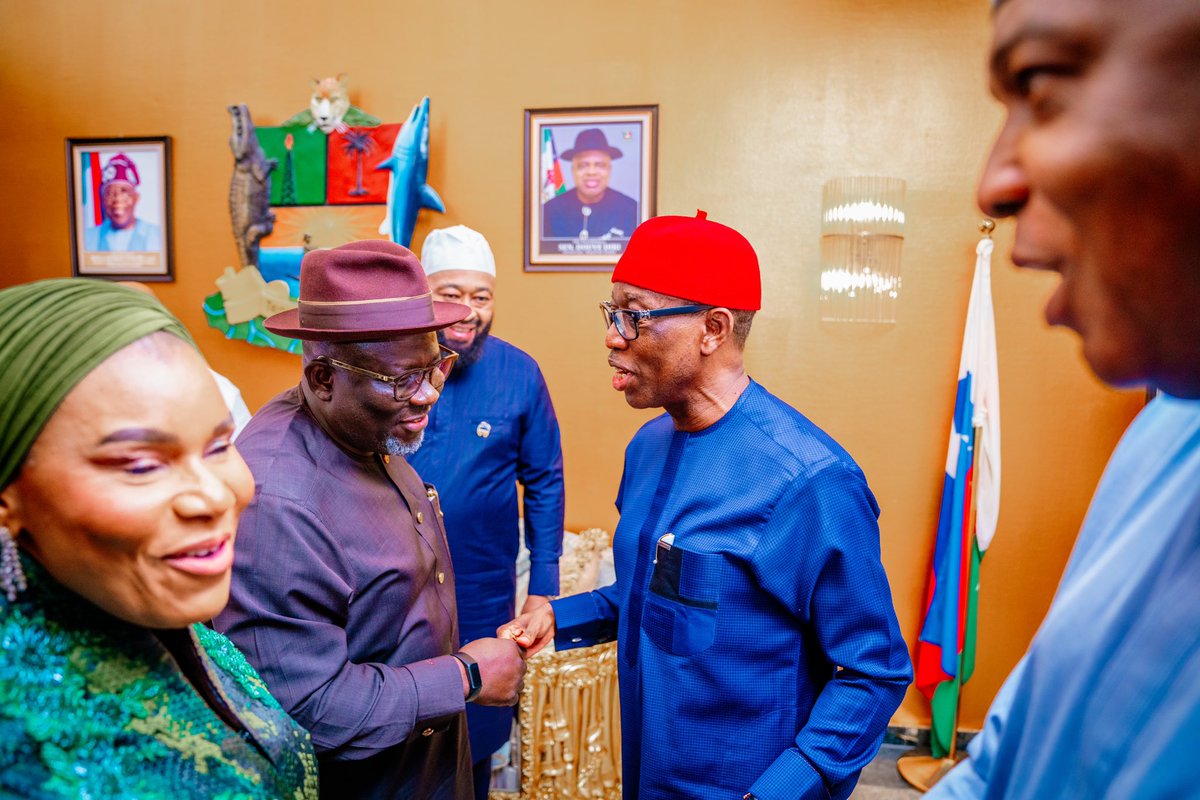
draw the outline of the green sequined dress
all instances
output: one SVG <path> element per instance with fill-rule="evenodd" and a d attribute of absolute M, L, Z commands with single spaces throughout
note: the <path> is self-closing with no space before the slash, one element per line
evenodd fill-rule
<path fill-rule="evenodd" d="M 39 566 L 22 556 L 29 587 L 11 604 L 0 595 L 0 797 L 85 798 L 317 798 L 317 767 L 309 735 L 285 714 L 239 651 L 225 637 L 199 624 L 180 631 L 155 633 L 113 617 L 58 584 Z M 218 702 L 243 730 L 235 730 L 209 703 Z M 184 677 L 184 663 L 196 684 Z"/>

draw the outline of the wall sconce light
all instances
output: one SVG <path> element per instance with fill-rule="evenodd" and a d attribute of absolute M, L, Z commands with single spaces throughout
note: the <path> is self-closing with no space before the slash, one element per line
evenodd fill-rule
<path fill-rule="evenodd" d="M 896 302 L 901 290 L 901 255 L 905 218 L 904 206 L 906 182 L 902 179 L 882 177 L 842 177 L 829 180 L 823 186 L 820 282 L 820 318 L 824 321 L 882 323 L 894 323 Z"/>

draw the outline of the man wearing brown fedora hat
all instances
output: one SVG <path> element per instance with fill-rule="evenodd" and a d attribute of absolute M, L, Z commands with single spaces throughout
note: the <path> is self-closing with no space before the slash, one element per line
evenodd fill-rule
<path fill-rule="evenodd" d="M 577 135 L 574 146 L 560 154 L 563 159 L 571 161 L 574 186 L 571 190 L 558 195 L 543 205 L 543 236 L 550 238 L 568 238 L 581 240 L 626 239 L 631 235 L 638 222 L 638 202 L 609 186 L 613 160 L 623 157 L 622 151 L 610 145 L 600 128 L 587 128 Z"/>
<path fill-rule="evenodd" d="M 272 317 L 264 324 L 274 333 L 303 340 L 303 375 L 299 385 L 276 396 L 259 411 L 237 442 L 256 479 L 256 497 L 239 522 L 231 601 L 214 623 L 240 646 L 285 709 L 312 733 L 320 764 L 322 796 L 365 798 L 466 798 L 472 795 L 471 764 L 465 726 L 465 702 L 511 706 L 517 699 L 525 667 L 519 648 L 513 642 L 485 637 L 458 649 L 454 579 L 436 490 L 422 481 L 404 458 L 419 448 L 431 409 L 455 358 L 438 344 L 434 333 L 465 318 L 466 306 L 433 301 L 421 264 L 411 251 L 387 241 L 365 241 L 308 253 L 302 262 L 299 307 Z"/>

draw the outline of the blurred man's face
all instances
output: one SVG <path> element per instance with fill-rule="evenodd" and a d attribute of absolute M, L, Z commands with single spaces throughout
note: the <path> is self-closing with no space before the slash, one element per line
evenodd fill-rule
<path fill-rule="evenodd" d="M 1062 279 L 1046 306 L 1047 321 L 1079 332 L 1085 358 L 1101 378 L 1118 385 L 1149 381 L 1172 393 L 1200 396 L 1200 241 L 1195 227 L 1200 215 L 1200 2 L 1186 0 L 1006 0 L 996 12 L 991 71 L 992 90 L 1005 106 L 1006 117 L 979 184 L 979 203 L 986 213 L 1018 219 L 1012 260 L 1019 266 L 1058 272 Z"/>
<path fill-rule="evenodd" d="M 594 203 L 601 200 L 607 188 L 611 174 L 611 157 L 605 152 L 592 150 L 576 153 L 572 161 L 572 173 L 578 198 L 585 203 Z"/>
<path fill-rule="evenodd" d="M 111 225 L 115 229 L 124 229 L 134 224 L 135 218 L 135 210 L 139 195 L 135 188 L 129 184 L 122 181 L 115 181 L 105 188 L 103 199 L 105 214 Z"/>

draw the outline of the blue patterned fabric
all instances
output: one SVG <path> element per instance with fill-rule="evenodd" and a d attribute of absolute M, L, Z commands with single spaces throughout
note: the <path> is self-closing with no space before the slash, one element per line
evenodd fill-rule
<path fill-rule="evenodd" d="M 970 759 L 957 767 L 926 796 L 930 798 L 1200 798 L 1200 543 L 1200 403 L 1161 396 L 1146 407 L 1119 443 L 1100 483 L 1054 601 L 1026 655 L 1009 676 L 989 711 L 984 730 L 969 745 Z"/>
<path fill-rule="evenodd" d="M 543 376 L 536 362 L 522 350 L 494 337 L 486 338 L 479 361 L 466 367 L 456 366 L 431 411 L 422 448 L 407 459 L 423 480 L 437 486 L 454 568 L 461 643 L 495 635 L 496 628 L 515 617 L 516 563 L 519 543 L 517 482 L 522 483 L 526 543 L 530 552 L 529 594 L 558 595 L 564 504 L 562 453 L 559 427 Z M 513 709 L 472 705 L 466 707 L 473 760 L 487 758 L 510 737 Z"/>
<path fill-rule="evenodd" d="M 871 760 L 912 675 L 880 557 L 878 507 L 858 466 L 836 442 L 796 411 L 753 382 L 730 411 L 713 426 L 696 433 L 677 432 L 666 414 L 645 425 L 629 445 L 617 504 L 622 516 L 614 538 L 617 582 L 609 587 L 554 602 L 560 649 L 619 639 L 624 797 L 646 799 L 739 797 L 751 790 L 760 799 L 848 797 L 863 766 Z M 657 523 L 647 526 L 661 484 L 667 484 Z M 675 536 L 669 549 L 659 543 L 667 532 Z"/>

